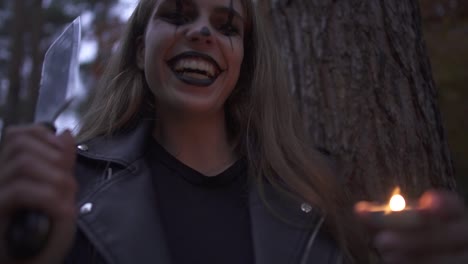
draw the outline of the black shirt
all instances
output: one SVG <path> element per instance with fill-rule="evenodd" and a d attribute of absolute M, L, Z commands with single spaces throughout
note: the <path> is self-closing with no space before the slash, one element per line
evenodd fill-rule
<path fill-rule="evenodd" d="M 161 215 L 168 246 L 172 256 L 172 264 L 208 264 L 212 263 L 221 264 L 247 264 L 254 263 L 253 250 L 251 238 L 250 221 L 248 206 L 247 170 L 245 160 L 241 159 L 220 174 L 212 177 L 208 177 L 187 166 L 178 160 L 154 140 L 148 151 L 147 159 L 153 174 L 158 201 L 157 205 Z"/>

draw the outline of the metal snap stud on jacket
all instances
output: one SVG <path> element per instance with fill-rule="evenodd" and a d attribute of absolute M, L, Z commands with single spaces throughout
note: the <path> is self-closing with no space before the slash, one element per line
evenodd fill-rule
<path fill-rule="evenodd" d="M 80 210 L 80 214 L 87 214 L 91 212 L 93 207 L 93 204 L 91 203 L 85 203 L 85 204 L 81 206 Z"/>
<path fill-rule="evenodd" d="M 312 208 L 312 206 L 310 204 L 306 203 L 302 203 L 301 206 L 301 210 L 306 213 L 307 213 L 311 212 Z"/>
<path fill-rule="evenodd" d="M 78 149 L 84 151 L 88 151 L 89 147 L 88 146 L 84 144 L 81 144 L 77 146 Z"/>

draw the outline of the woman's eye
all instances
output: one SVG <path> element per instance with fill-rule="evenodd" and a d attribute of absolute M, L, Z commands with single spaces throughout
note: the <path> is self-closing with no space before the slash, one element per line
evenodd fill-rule
<path fill-rule="evenodd" d="M 222 26 L 221 26 L 220 30 L 224 35 L 228 36 L 232 36 L 237 35 L 239 34 L 239 30 L 233 25 L 229 23 L 230 24 L 226 24 Z"/>
<path fill-rule="evenodd" d="M 180 13 L 169 13 L 162 16 L 162 18 L 168 22 L 178 26 L 188 23 L 190 20 L 190 18 Z"/>

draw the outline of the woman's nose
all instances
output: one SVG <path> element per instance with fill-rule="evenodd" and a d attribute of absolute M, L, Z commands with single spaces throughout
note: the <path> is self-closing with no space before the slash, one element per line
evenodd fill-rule
<path fill-rule="evenodd" d="M 209 26 L 205 25 L 194 25 L 193 27 L 189 29 L 187 33 L 187 37 L 190 41 L 194 41 L 198 42 L 201 41 L 207 44 L 211 44 L 213 41 L 213 35 L 212 30 Z"/>

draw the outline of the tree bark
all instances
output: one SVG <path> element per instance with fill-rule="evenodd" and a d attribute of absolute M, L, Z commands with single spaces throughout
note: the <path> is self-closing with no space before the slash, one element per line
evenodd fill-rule
<path fill-rule="evenodd" d="M 415 198 L 430 187 L 455 188 L 454 175 L 448 146 L 437 103 L 437 93 L 431 73 L 431 69 L 422 35 L 418 0 L 351 0 L 347 1 L 327 0 L 269 0 L 271 4 L 270 15 L 289 70 L 290 86 L 297 100 L 307 128 L 319 147 L 326 149 L 339 160 L 348 186 L 357 199 L 386 200 L 394 186 L 399 185 L 409 197 Z"/>

